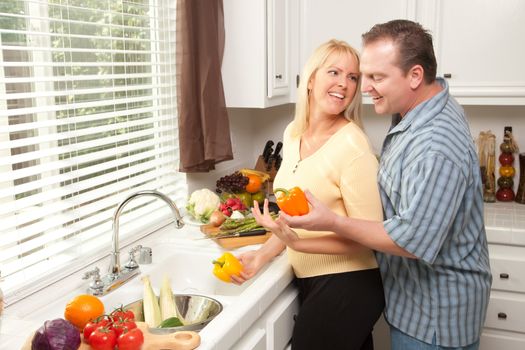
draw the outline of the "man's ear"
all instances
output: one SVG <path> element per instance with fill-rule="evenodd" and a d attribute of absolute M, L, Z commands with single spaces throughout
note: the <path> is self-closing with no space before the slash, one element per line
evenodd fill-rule
<path fill-rule="evenodd" d="M 422 66 L 420 65 L 415 65 L 408 71 L 408 76 L 410 80 L 410 87 L 415 90 L 416 89 L 423 83 L 424 79 L 424 70 Z"/>

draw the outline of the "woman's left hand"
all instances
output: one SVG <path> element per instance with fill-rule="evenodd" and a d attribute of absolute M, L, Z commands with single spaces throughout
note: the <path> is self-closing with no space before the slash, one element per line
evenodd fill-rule
<path fill-rule="evenodd" d="M 294 231 L 282 220 L 278 218 L 274 221 L 271 216 L 268 207 L 268 201 L 269 200 L 265 199 L 263 207 L 263 212 L 261 212 L 259 206 L 257 202 L 254 203 L 254 207 L 252 209 L 252 213 L 257 223 L 262 226 L 269 230 L 279 238 L 284 243 L 292 248 L 300 239 L 295 231 Z"/>

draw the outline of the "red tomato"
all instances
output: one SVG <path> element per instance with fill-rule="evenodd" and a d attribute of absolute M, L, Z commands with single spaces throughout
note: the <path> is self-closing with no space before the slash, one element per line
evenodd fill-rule
<path fill-rule="evenodd" d="M 126 331 L 119 336 L 117 342 L 119 350 L 140 350 L 143 343 L 144 343 L 144 339 L 142 331 L 138 327 L 130 330 Z"/>
<path fill-rule="evenodd" d="M 111 328 L 115 331 L 117 338 L 121 335 L 124 331 L 133 329 L 137 327 L 136 323 L 132 320 L 128 319 L 119 319 L 119 321 L 114 322 Z"/>
<path fill-rule="evenodd" d="M 106 327 L 99 327 L 90 335 L 89 341 L 90 345 L 93 350 L 113 350 L 117 342 L 117 338 L 114 330 L 110 329 Z"/>
<path fill-rule="evenodd" d="M 91 335 L 97 328 L 107 326 L 110 322 L 107 318 L 96 319 L 95 320 L 88 322 L 84 328 L 83 333 L 84 338 L 87 343 L 89 343 L 89 339 Z"/>
<path fill-rule="evenodd" d="M 125 310 L 121 307 L 115 309 L 110 315 L 114 321 L 118 321 L 120 319 L 126 320 L 127 319 L 134 320 L 135 318 L 133 311 L 129 310 Z"/>

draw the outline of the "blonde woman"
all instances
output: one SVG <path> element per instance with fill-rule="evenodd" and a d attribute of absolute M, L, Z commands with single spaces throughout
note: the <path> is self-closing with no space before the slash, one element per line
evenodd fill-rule
<path fill-rule="evenodd" d="M 361 128 L 360 116 L 361 106 L 359 55 L 353 48 L 343 41 L 331 40 L 316 49 L 304 68 L 300 85 L 294 120 L 285 129 L 283 139 L 283 161 L 274 181 L 274 188 L 290 188 L 296 186 L 309 190 L 331 209 L 341 215 L 378 221 L 382 219 L 381 203 L 376 180 L 378 165 L 367 138 Z M 332 232 L 297 230 L 299 237 L 308 239 L 297 241 L 302 245 L 287 249 L 289 260 L 296 276 L 296 283 L 300 292 L 301 308 L 295 323 L 292 339 L 292 349 L 373 349 L 371 330 L 385 306 L 381 279 L 373 251 L 336 235 Z M 239 257 L 244 265 L 244 273 L 236 282 L 241 283 L 252 277 L 269 261 L 285 249 L 287 245 L 274 234 L 259 250 L 245 253 Z M 253 211 L 258 222 L 277 234 L 280 226 L 270 218 L 266 202 L 263 215 L 257 205 Z"/>

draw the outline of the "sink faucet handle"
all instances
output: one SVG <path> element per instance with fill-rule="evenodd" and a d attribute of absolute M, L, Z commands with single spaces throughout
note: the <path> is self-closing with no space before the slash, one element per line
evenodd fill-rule
<path fill-rule="evenodd" d="M 103 293 L 103 289 L 104 285 L 103 282 L 100 277 L 100 271 L 98 267 L 93 268 L 95 269 L 85 272 L 82 278 L 82 279 L 86 280 L 90 278 L 91 277 L 93 278 L 89 285 L 89 291 L 94 295 L 100 295 Z"/>
<path fill-rule="evenodd" d="M 135 254 L 139 252 L 142 248 L 142 245 L 138 245 L 129 250 L 129 259 L 127 263 L 124 266 L 129 269 L 135 269 L 139 267 L 139 265 L 136 261 L 135 258 Z"/>

